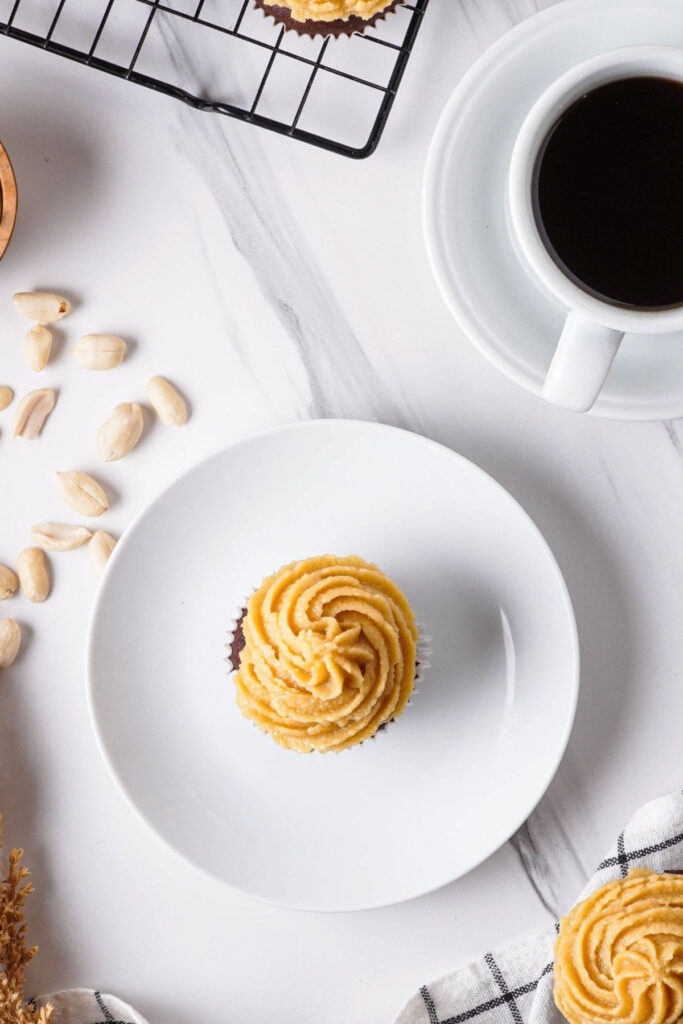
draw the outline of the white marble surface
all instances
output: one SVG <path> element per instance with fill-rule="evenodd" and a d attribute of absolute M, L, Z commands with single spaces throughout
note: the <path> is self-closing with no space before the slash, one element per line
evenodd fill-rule
<path fill-rule="evenodd" d="M 131 458 L 106 473 L 118 495 L 107 522 L 118 533 L 165 481 L 206 451 L 249 431 L 298 418 L 334 415 L 374 418 L 407 426 L 454 447 L 498 478 L 532 514 L 555 550 L 575 602 L 583 653 L 582 695 L 569 751 L 546 798 L 521 833 L 475 872 L 431 896 L 385 910 L 338 916 L 302 914 L 270 908 L 233 895 L 183 864 L 141 825 L 114 786 L 98 754 L 86 712 L 82 660 L 87 617 L 96 587 L 83 552 L 54 557 L 55 592 L 43 607 L 15 599 L 1 610 L 21 620 L 29 639 L 20 660 L 0 681 L 0 745 L 7 840 L 24 845 L 38 891 L 30 911 L 31 936 L 42 948 L 29 979 L 36 992 L 82 984 L 117 992 L 154 1022 L 193 1024 L 266 1020 L 367 1024 L 389 1020 L 419 985 L 484 950 L 540 927 L 570 902 L 592 865 L 639 802 L 679 785 L 683 597 L 680 511 L 683 506 L 683 435 L 678 424 L 628 424 L 581 417 L 550 408 L 497 375 L 459 334 L 435 289 L 420 238 L 420 185 L 426 149 L 441 107 L 463 73 L 483 49 L 538 6 L 531 0 L 433 0 L 381 147 L 371 160 L 357 164 L 216 116 L 196 114 L 173 101 L 0 38 L 0 134 L 14 161 L 22 199 L 17 233 L 0 271 L 1 378 L 20 392 L 36 384 L 22 360 L 22 325 L 8 303 L 12 291 L 39 286 L 65 289 L 79 304 L 59 333 L 62 352 L 41 378 L 59 388 L 59 404 L 41 440 L 33 445 L 10 442 L 5 414 L 0 424 L 0 560 L 12 560 L 33 521 L 61 517 L 50 474 L 60 466 L 96 467 L 91 437 L 107 406 L 141 396 L 145 378 L 160 371 L 181 382 L 193 405 L 192 422 L 182 433 L 153 428 Z M 120 332 L 135 342 L 131 359 L 113 376 L 79 374 L 67 354 L 68 342 L 90 329 Z M 424 842 L 439 842 L 438 822 Z"/>

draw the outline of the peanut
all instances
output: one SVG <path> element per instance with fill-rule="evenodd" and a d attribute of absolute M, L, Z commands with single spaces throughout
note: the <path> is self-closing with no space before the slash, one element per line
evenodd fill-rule
<path fill-rule="evenodd" d="M 47 327 L 37 324 L 26 332 L 24 350 L 26 362 L 33 371 L 40 372 L 45 368 L 49 360 L 52 344 L 52 334 Z"/>
<path fill-rule="evenodd" d="M 17 623 L 11 619 L 4 619 L 0 621 L 0 669 L 8 668 L 14 661 L 19 651 L 21 642 L 21 630 Z"/>
<path fill-rule="evenodd" d="M 84 526 L 50 523 L 42 523 L 30 528 L 30 539 L 36 545 L 51 551 L 70 551 L 89 541 L 93 532 Z"/>
<path fill-rule="evenodd" d="M 121 403 L 115 407 L 110 415 L 100 428 L 97 437 L 97 452 L 105 462 L 117 461 L 132 451 L 140 438 L 144 425 L 144 420 L 141 406 L 136 403 Z"/>
<path fill-rule="evenodd" d="M 14 294 L 13 301 L 16 310 L 22 315 L 31 320 L 41 323 L 51 323 L 60 320 L 70 312 L 72 307 L 68 300 L 63 297 L 53 293 L 36 291 L 37 292 L 19 292 Z"/>
<path fill-rule="evenodd" d="M 186 422 L 188 415 L 186 403 L 175 387 L 165 378 L 161 376 L 154 376 L 147 383 L 147 395 L 150 402 L 162 422 L 167 425 L 180 426 Z"/>
<path fill-rule="evenodd" d="M 117 542 L 111 535 L 98 529 L 93 535 L 88 547 L 88 553 L 91 564 L 95 572 L 98 577 L 102 575 L 111 554 Z"/>
<path fill-rule="evenodd" d="M 11 597 L 15 592 L 20 584 L 16 573 L 4 564 L 0 564 L 0 600 L 5 600 Z"/>
<path fill-rule="evenodd" d="M 61 472 L 56 472 L 58 495 L 73 511 L 85 516 L 100 516 L 109 508 L 108 500 L 102 487 L 90 476 L 80 471 L 71 471 Z"/>
<path fill-rule="evenodd" d="M 17 572 L 22 590 L 29 601 L 36 603 L 42 603 L 50 593 L 50 579 L 46 555 L 40 548 L 30 547 L 21 551 L 17 557 L 16 564 Z"/>
<path fill-rule="evenodd" d="M 126 351 L 126 344 L 124 340 L 117 336 L 106 334 L 90 334 L 81 337 L 72 350 L 74 356 L 82 368 L 90 370 L 107 370 L 117 367 L 123 359 Z"/>
<path fill-rule="evenodd" d="M 35 439 L 39 434 L 47 418 L 53 409 L 56 401 L 55 392 L 49 388 L 42 388 L 27 393 L 20 401 L 15 411 L 12 426 L 14 438 L 21 437 L 30 440 Z"/>

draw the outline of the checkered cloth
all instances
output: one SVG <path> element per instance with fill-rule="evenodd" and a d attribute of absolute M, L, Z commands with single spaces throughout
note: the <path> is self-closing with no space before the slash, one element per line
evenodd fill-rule
<path fill-rule="evenodd" d="M 553 929 L 509 947 L 497 953 L 488 953 L 480 960 L 421 988 L 397 1017 L 397 1024 L 565 1024 L 553 1001 L 553 948 L 558 925 Z M 631 867 L 647 867 L 659 873 L 672 872 L 683 873 L 683 793 L 678 792 L 648 803 L 640 809 L 621 835 L 607 857 L 600 864 L 579 898 L 584 899 L 606 882 L 625 876 Z"/>
<path fill-rule="evenodd" d="M 36 1001 L 39 1005 L 50 1002 L 54 1007 L 53 1024 L 146 1024 L 145 1020 L 129 1006 L 114 996 L 87 989 L 73 989 L 58 992 L 51 995 L 42 997 Z"/>

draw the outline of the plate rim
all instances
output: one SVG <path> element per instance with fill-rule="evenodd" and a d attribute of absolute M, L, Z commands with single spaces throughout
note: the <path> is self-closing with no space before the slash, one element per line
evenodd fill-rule
<path fill-rule="evenodd" d="M 494 477 L 475 463 L 447 445 L 406 428 L 369 420 L 336 418 L 316 418 L 286 423 L 242 435 L 217 447 L 175 473 L 133 518 L 115 547 L 97 591 L 91 610 L 86 633 L 84 665 L 87 711 L 100 754 L 116 787 L 139 820 L 180 860 L 209 879 L 248 899 L 289 910 L 331 913 L 348 913 L 380 909 L 417 899 L 439 890 L 468 874 L 498 851 L 524 823 L 540 802 L 555 776 L 565 754 L 575 720 L 580 688 L 580 647 L 576 617 L 567 584 L 551 548 L 534 520 L 517 499 Z M 523 802 L 525 810 L 518 822 L 485 853 L 476 856 L 454 875 L 416 887 L 413 891 L 389 900 L 384 898 L 375 902 L 314 905 L 279 899 L 243 887 L 194 859 L 161 831 L 138 804 L 116 768 L 115 755 L 109 753 L 95 705 L 95 679 L 94 658 L 98 620 L 105 601 L 110 567 L 124 557 L 128 539 L 152 510 L 182 479 L 231 449 L 287 432 L 295 433 L 324 429 L 352 428 L 366 428 L 399 435 L 407 434 L 430 446 L 439 448 L 483 478 L 514 505 L 539 546 L 556 585 L 566 619 L 572 655 L 572 670 L 567 676 L 569 704 L 561 738 L 551 763 L 531 797 Z"/>
<path fill-rule="evenodd" d="M 499 346 L 491 341 L 492 331 L 487 332 L 480 324 L 480 318 L 461 290 L 455 288 L 447 271 L 438 228 L 437 193 L 446 163 L 445 154 L 453 128 L 462 112 L 495 73 L 498 62 L 530 37 L 580 16 L 582 12 L 593 14 L 602 10 L 624 11 L 624 6 L 651 11 L 654 3 L 665 13 L 681 11 L 675 0 L 564 0 L 529 16 L 506 32 L 480 55 L 464 74 L 446 101 L 429 144 L 422 184 L 422 227 L 429 263 L 440 294 L 451 314 L 469 342 L 503 375 L 541 399 L 542 381 L 511 360 Z M 683 390 L 679 402 L 606 400 L 600 396 L 588 414 L 593 417 L 627 421 L 658 422 L 683 417 Z"/>

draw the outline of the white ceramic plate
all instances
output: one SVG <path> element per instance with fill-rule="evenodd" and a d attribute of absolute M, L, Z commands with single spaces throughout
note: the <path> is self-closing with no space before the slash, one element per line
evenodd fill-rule
<path fill-rule="evenodd" d="M 484 472 L 443 446 L 396 428 L 353 421 L 316 421 L 283 428 L 240 441 L 190 470 L 156 499 L 119 542 L 104 579 L 92 617 L 87 656 L 90 707 L 103 753 L 130 802 L 159 835 L 190 861 L 241 891 L 274 903 L 309 909 L 358 909 L 385 905 L 425 893 L 461 875 L 492 853 L 527 817 L 551 780 L 565 747 L 573 720 L 578 684 L 578 647 L 572 608 L 561 574 L 539 531 L 511 496 Z M 323 552 L 356 553 L 376 563 L 400 585 L 432 639 L 433 664 L 411 706 L 376 739 L 338 755 L 300 755 L 282 750 L 240 715 L 225 668 L 227 622 L 263 576 L 292 560 Z"/>
<path fill-rule="evenodd" d="M 553 80 L 577 63 L 605 51 L 632 44 L 661 43 L 683 46 L 683 3 L 679 0 L 568 0 L 531 17 L 511 31 L 481 57 L 461 81 L 444 110 L 430 150 L 424 188 L 424 221 L 427 246 L 438 284 L 454 316 L 475 345 L 502 373 L 539 395 L 566 313 L 539 289 L 520 264 L 512 248 L 505 219 L 505 190 L 508 164 L 516 134 L 533 102 Z M 615 418 L 650 420 L 683 416 L 683 333 L 648 337 L 627 335 L 592 414 Z"/>

